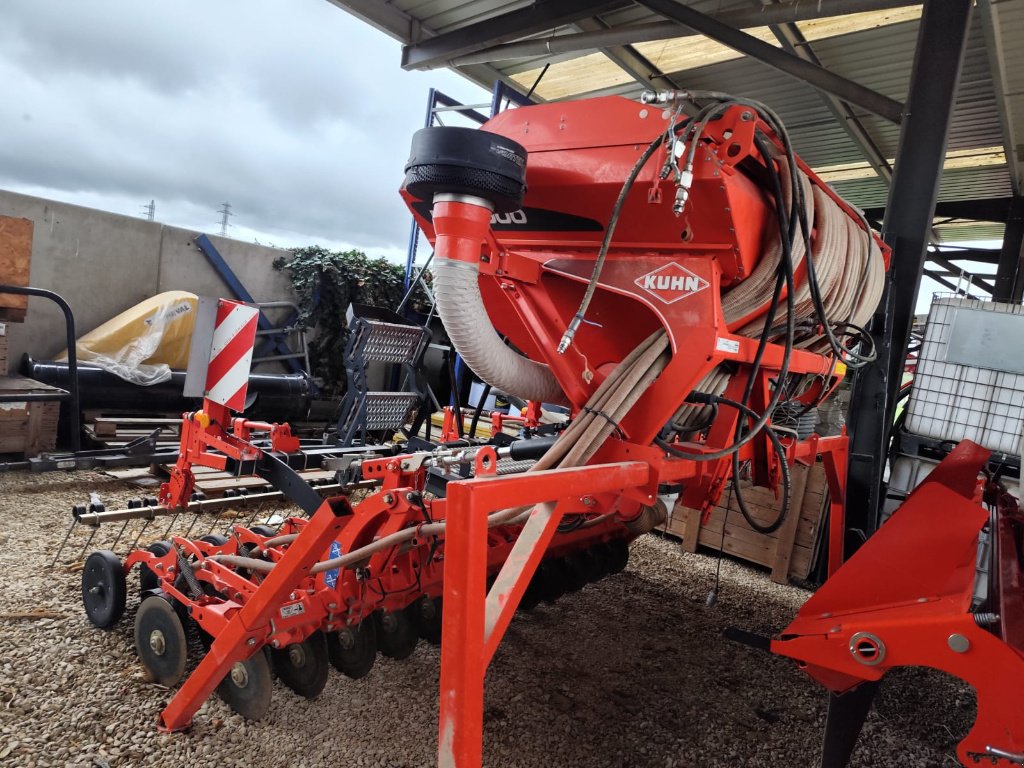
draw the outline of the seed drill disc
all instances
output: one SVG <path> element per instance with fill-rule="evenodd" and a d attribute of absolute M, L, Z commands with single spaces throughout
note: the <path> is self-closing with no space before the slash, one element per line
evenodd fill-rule
<path fill-rule="evenodd" d="M 366 676 L 373 667 L 377 652 L 376 624 L 371 616 L 362 622 L 327 634 L 327 650 L 331 664 L 343 674 L 352 679 L 359 679 Z"/>
<path fill-rule="evenodd" d="M 278 677 L 285 685 L 296 693 L 308 699 L 316 698 L 324 689 L 329 676 L 328 655 L 326 642 L 323 632 L 316 631 L 303 641 L 272 651 L 274 667 Z"/>
<path fill-rule="evenodd" d="M 271 668 L 266 654 L 261 650 L 247 660 L 235 663 L 218 687 L 218 693 L 231 709 L 249 720 L 258 720 L 266 714 L 270 707 L 272 688 Z"/>
<path fill-rule="evenodd" d="M 531 611 L 538 606 L 541 601 L 540 579 L 537 571 L 535 571 L 520 600 L 518 606 L 518 610 L 527 612 Z"/>
<path fill-rule="evenodd" d="M 538 586 L 542 600 L 547 603 L 553 604 L 566 593 L 566 577 L 564 565 L 560 559 L 542 561 L 537 570 Z"/>
<path fill-rule="evenodd" d="M 125 609 L 127 588 L 125 576 L 120 559 L 110 550 L 99 550 L 90 554 L 85 563 L 82 578 L 82 599 L 87 616 L 92 624 L 99 628 L 108 629 L 112 627 L 119 621 Z"/>
<path fill-rule="evenodd" d="M 567 592 L 578 592 L 587 582 L 587 566 L 582 552 L 571 552 L 561 559 L 563 572 L 565 576 L 565 581 Z"/>
<path fill-rule="evenodd" d="M 610 573 L 609 566 L 610 553 L 607 546 L 603 543 L 598 543 L 589 548 L 585 551 L 589 557 L 589 570 L 588 577 L 591 582 L 597 581 L 606 576 Z"/>
<path fill-rule="evenodd" d="M 160 588 L 159 577 L 146 565 L 141 563 L 139 575 L 140 591 L 144 598 L 153 590 Z M 159 557 L 166 555 L 171 549 L 171 542 L 165 540 L 161 540 L 153 543 L 146 547 L 146 551 L 151 553 Z"/>
<path fill-rule="evenodd" d="M 418 608 L 420 637 L 433 645 L 440 645 L 442 634 L 442 618 L 443 602 L 442 598 L 432 598 L 425 596 L 413 604 Z"/>
<path fill-rule="evenodd" d="M 143 599 L 136 616 L 134 634 L 137 654 L 146 672 L 147 680 L 168 687 L 176 685 L 184 675 L 187 653 L 187 642 L 183 626 L 174 608 L 167 599 L 155 595 Z"/>
<path fill-rule="evenodd" d="M 616 539 L 607 543 L 609 555 L 609 573 L 615 574 L 624 570 L 628 563 L 629 557 L 629 547 L 626 541 L 622 539 Z"/>
<path fill-rule="evenodd" d="M 377 623 L 377 641 L 380 652 L 384 655 L 397 660 L 405 659 L 412 654 L 419 639 L 419 635 L 415 613 L 416 607 L 414 605 L 399 611 L 388 613 L 375 612 Z"/>

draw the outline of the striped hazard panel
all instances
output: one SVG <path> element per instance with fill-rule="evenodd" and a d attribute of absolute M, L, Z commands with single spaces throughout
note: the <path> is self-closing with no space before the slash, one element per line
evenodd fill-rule
<path fill-rule="evenodd" d="M 260 310 L 241 303 L 221 299 L 218 304 L 209 363 L 206 380 L 206 398 L 236 411 L 243 412 Z"/>

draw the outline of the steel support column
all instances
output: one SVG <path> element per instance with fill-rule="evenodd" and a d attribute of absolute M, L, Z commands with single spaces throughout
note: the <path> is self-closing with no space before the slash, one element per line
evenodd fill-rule
<path fill-rule="evenodd" d="M 859 535 L 847 538 L 847 555 L 877 529 L 884 489 L 883 474 L 896 397 L 901 380 L 920 281 L 928 255 L 927 248 L 949 130 L 966 43 L 972 0 L 927 0 L 920 24 L 906 116 L 902 128 L 883 229 L 883 237 L 893 250 L 893 262 L 887 276 L 886 291 L 870 326 L 878 354 L 877 362 L 859 371 L 850 410 L 851 453 L 847 495 L 847 529 Z"/>
<path fill-rule="evenodd" d="M 1002 247 L 999 256 L 993 300 L 1020 303 L 1024 297 L 1024 195 L 1013 198 L 1007 217 Z"/>

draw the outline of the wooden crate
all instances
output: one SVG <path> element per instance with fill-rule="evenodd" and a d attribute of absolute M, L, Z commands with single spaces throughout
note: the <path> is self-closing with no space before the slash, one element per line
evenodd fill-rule
<path fill-rule="evenodd" d="M 786 583 L 789 577 L 805 578 L 809 575 L 817 549 L 828 498 L 824 469 L 820 462 L 811 467 L 795 466 L 792 472 L 792 499 L 790 511 L 782 527 L 773 534 L 761 534 L 752 529 L 739 511 L 733 497 L 723 538 L 723 524 L 726 520 L 726 505 L 730 495 L 727 487 L 707 524 L 702 525 L 700 512 L 678 504 L 664 532 L 682 540 L 683 548 L 694 553 L 699 546 L 725 552 L 741 559 L 771 568 L 773 582 Z M 743 489 L 743 498 L 753 518 L 764 525 L 776 520 L 779 504 L 772 492 L 764 488 L 748 487 Z"/>
<path fill-rule="evenodd" d="M 0 403 L 0 453 L 19 453 L 31 458 L 44 452 L 56 450 L 56 443 L 60 403 L 56 401 L 16 401 Z M 22 377 L 0 377 L 0 391 L 3 395 L 43 392 L 58 392 L 62 390 Z"/>
<path fill-rule="evenodd" d="M 22 287 L 28 286 L 32 251 L 33 221 L 0 215 L 0 283 Z M 26 314 L 28 297 L 24 296 L 0 293 L 0 321 L 13 322 L 23 322 Z"/>

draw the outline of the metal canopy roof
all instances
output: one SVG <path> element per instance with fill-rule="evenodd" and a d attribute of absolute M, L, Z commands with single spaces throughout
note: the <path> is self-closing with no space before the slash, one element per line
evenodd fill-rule
<path fill-rule="evenodd" d="M 797 152 L 848 200 L 868 210 L 884 206 L 900 126 L 854 102 L 840 99 L 648 9 L 654 7 L 667 14 L 679 6 L 699 12 L 812 63 L 874 92 L 880 104 L 906 101 L 922 6 L 898 0 L 691 0 L 685 2 L 565 0 L 329 0 L 404 43 L 402 65 L 408 69 L 452 68 L 488 89 L 498 79 L 539 101 L 612 93 L 635 97 L 644 89 L 672 87 L 718 90 L 757 98 L 776 110 L 789 127 Z M 1020 195 L 1024 160 L 1024 49 L 1024 0 L 976 0 L 939 196 L 940 202 L 988 201 L 988 208 L 1007 211 L 1011 195 Z M 941 241 L 1002 238 L 1004 215 L 980 222 L 937 214 L 935 231 Z"/>

